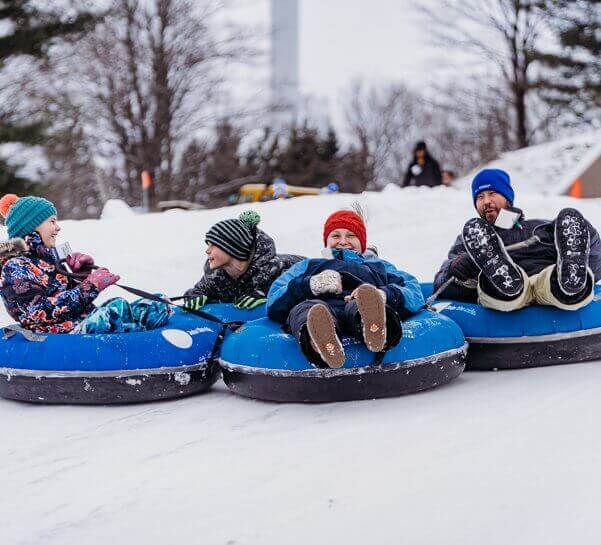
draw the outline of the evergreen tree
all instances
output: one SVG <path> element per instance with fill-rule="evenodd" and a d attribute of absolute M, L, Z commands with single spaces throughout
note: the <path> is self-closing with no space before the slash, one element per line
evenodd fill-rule
<path fill-rule="evenodd" d="M 551 14 L 551 23 L 557 34 L 560 47 L 558 52 L 540 55 L 540 59 L 547 68 L 541 83 L 545 100 L 549 103 L 562 109 L 567 115 L 568 122 L 589 122 L 601 127 L 601 0 L 546 0 L 547 8 Z"/>
<path fill-rule="evenodd" d="M 310 187 L 322 187 L 333 181 L 337 180 L 340 163 L 340 158 L 338 157 L 339 147 L 337 136 L 333 128 L 329 129 L 326 136 L 322 137 L 317 129 L 310 126 L 306 123 L 301 127 L 291 127 L 285 145 L 278 156 L 276 173 L 292 185 L 300 185 Z"/>
<path fill-rule="evenodd" d="M 86 11 L 66 18 L 52 11 L 44 11 L 35 6 L 40 4 L 30 0 L 20 0 L 4 1 L 0 0 L 0 28 L 8 29 L 7 33 L 0 37 L 0 78 L 8 61 L 18 56 L 25 55 L 41 59 L 53 43 L 68 36 L 83 31 L 93 24 L 95 17 Z M 43 142 L 46 123 L 42 121 L 33 122 L 13 119 L 12 112 L 0 110 L 0 144 L 11 143 L 18 143 L 26 145 L 35 145 Z M 18 174 L 18 165 L 10 165 L 6 160 L 0 160 L 0 194 L 11 192 L 22 193 L 32 191 L 34 187 L 28 180 Z"/>
<path fill-rule="evenodd" d="M 217 125 L 215 140 L 214 144 L 207 157 L 206 173 L 206 187 L 212 187 L 222 184 L 230 180 L 238 178 L 246 175 L 246 171 L 242 164 L 239 149 L 241 142 L 241 135 L 239 130 L 228 121 L 223 121 Z"/>

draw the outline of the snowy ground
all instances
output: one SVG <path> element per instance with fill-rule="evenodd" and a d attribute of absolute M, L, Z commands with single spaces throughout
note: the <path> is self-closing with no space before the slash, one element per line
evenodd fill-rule
<path fill-rule="evenodd" d="M 601 407 L 601 364 L 591 363 L 544 369 L 493 373 L 468 373 L 443 388 L 404 398 L 314 406 L 269 404 L 235 397 L 220 383 L 208 394 L 177 401 L 121 407 L 45 407 L 0 400 L 0 416 L 5 430 L 0 455 L 3 471 L 0 480 L 0 544 L 58 545 L 120 543 L 285 544 L 439 544 L 476 545 L 598 543 L 600 534 L 601 482 L 601 440 L 596 426 Z M 122 274 L 124 283 L 176 295 L 199 277 L 203 233 L 215 220 L 234 216 L 247 206 L 200 212 L 179 212 L 97 221 L 65 222 L 62 235 L 75 249 L 90 251 L 99 262 Z M 465 219 L 473 214 L 469 195 L 449 188 L 393 190 L 362 197 L 370 213 L 368 234 L 383 256 L 429 281 Z M 321 227 L 326 214 L 354 200 L 348 196 L 326 196 L 257 205 L 264 229 L 276 237 L 280 251 L 318 255 L 321 248 Z M 549 217 L 564 206 L 576 204 L 600 227 L 601 202 L 523 196 L 516 201 L 533 217 Z M 116 288 L 105 296 L 122 295 Z"/>

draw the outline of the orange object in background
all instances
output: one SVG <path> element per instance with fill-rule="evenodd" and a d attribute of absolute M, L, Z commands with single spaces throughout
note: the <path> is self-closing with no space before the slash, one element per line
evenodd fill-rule
<path fill-rule="evenodd" d="M 142 183 L 142 187 L 143 189 L 147 189 L 151 187 L 152 183 L 152 179 L 149 172 L 145 170 L 146 171 L 143 171 L 141 175 Z"/>
<path fill-rule="evenodd" d="M 576 179 L 573 183 L 568 192 L 568 195 L 575 198 L 582 198 L 583 194 L 582 187 L 582 182 L 580 179 Z"/>

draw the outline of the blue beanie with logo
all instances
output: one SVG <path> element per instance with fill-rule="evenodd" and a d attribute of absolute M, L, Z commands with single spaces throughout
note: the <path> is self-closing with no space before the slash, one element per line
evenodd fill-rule
<path fill-rule="evenodd" d="M 504 196 L 510 204 L 513 204 L 515 196 L 514 191 L 511 185 L 511 181 L 508 173 L 500 169 L 484 169 L 475 176 L 472 182 L 472 192 L 474 203 L 475 204 L 477 196 L 481 191 L 494 191 Z"/>
<path fill-rule="evenodd" d="M 8 238 L 19 237 L 23 237 L 33 232 L 41 224 L 53 215 L 57 215 L 57 211 L 55 207 L 51 202 L 44 198 L 31 196 L 19 198 L 15 195 L 9 194 L 3 197 L 0 201 L 0 212 L 5 218 L 5 223 L 8 233 Z"/>

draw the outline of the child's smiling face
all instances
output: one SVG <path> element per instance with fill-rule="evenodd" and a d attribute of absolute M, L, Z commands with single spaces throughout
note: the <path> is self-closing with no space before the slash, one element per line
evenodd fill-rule
<path fill-rule="evenodd" d="M 223 267 L 227 265 L 232 262 L 232 257 L 220 248 L 212 244 L 208 244 L 205 252 L 208 258 L 209 267 L 212 270 Z"/>
<path fill-rule="evenodd" d="M 361 254 L 361 243 L 358 237 L 351 231 L 345 228 L 339 228 L 331 231 L 326 240 L 326 247 L 333 249 L 348 249 Z"/>
<path fill-rule="evenodd" d="M 50 248 L 54 248 L 56 245 L 56 238 L 61 229 L 59 225 L 57 220 L 57 216 L 53 215 L 46 220 L 35 229 L 39 233 L 43 243 L 46 247 Z"/>

